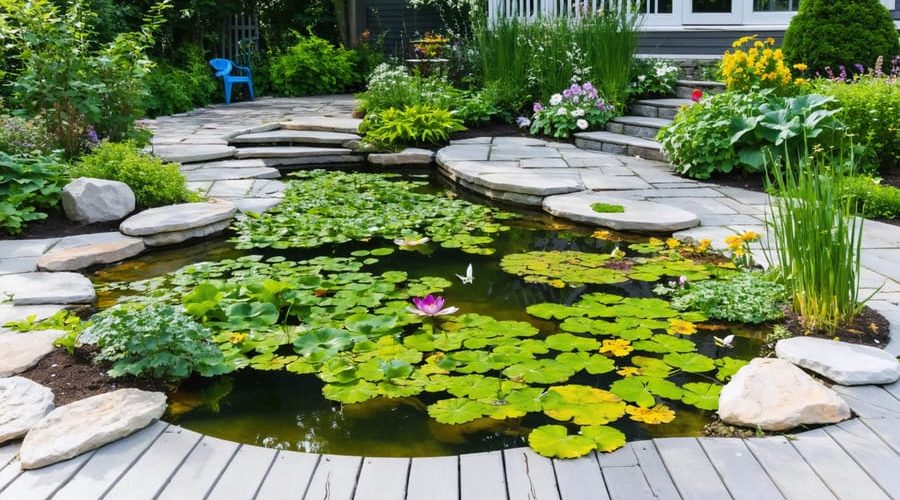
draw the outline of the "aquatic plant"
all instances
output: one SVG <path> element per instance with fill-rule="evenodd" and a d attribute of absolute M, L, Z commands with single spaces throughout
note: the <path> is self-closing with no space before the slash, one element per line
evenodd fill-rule
<path fill-rule="evenodd" d="M 412 298 L 413 306 L 408 307 L 407 311 L 419 316 L 428 317 L 433 317 L 453 314 L 460 309 L 457 307 L 450 307 L 444 308 L 445 300 L 443 297 L 439 296 L 428 295 L 424 297 L 416 297 Z"/>

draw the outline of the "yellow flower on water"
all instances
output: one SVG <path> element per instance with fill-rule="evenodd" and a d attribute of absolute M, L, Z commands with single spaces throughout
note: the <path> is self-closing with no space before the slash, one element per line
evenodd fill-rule
<path fill-rule="evenodd" d="M 670 249 L 675 249 L 681 246 L 680 242 L 676 239 L 674 238 L 668 238 L 665 242 L 667 247 Z"/>
<path fill-rule="evenodd" d="M 651 408 L 645 408 L 628 405 L 625 410 L 631 420 L 651 424 L 659 424 L 672 422 L 675 418 L 675 412 L 663 404 L 659 404 Z"/>
<path fill-rule="evenodd" d="M 633 366 L 628 366 L 620 369 L 616 371 L 617 374 L 624 377 L 629 377 L 639 375 L 641 374 L 641 369 Z"/>
<path fill-rule="evenodd" d="M 635 349 L 631 346 L 629 341 L 622 339 L 608 339 L 603 341 L 599 350 L 603 353 L 609 353 L 617 357 L 626 356 Z"/>
<path fill-rule="evenodd" d="M 758 233 L 748 230 L 741 234 L 740 239 L 744 242 L 748 243 L 757 241 L 761 237 Z"/>
<path fill-rule="evenodd" d="M 248 337 L 248 333 L 232 333 L 228 339 L 231 344 L 240 344 L 244 342 Z"/>
<path fill-rule="evenodd" d="M 669 325 L 667 332 L 673 335 L 679 334 L 682 335 L 691 335 L 697 332 L 697 329 L 694 323 L 676 318 L 668 319 Z"/>
<path fill-rule="evenodd" d="M 593 238 L 598 239 L 606 240 L 610 239 L 610 237 L 611 233 L 609 231 L 605 230 L 597 230 L 599 231 L 595 231 L 592 235 Z"/>

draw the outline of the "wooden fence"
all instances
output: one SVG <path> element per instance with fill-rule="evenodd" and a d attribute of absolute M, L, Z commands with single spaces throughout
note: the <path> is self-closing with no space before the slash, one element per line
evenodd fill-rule
<path fill-rule="evenodd" d="M 255 14 L 243 13 L 233 16 L 224 23 L 222 32 L 220 52 L 219 56 L 228 59 L 239 62 L 239 64 L 247 64 L 251 61 L 246 61 L 248 49 L 254 52 L 259 48 L 259 25 L 258 18 Z"/>

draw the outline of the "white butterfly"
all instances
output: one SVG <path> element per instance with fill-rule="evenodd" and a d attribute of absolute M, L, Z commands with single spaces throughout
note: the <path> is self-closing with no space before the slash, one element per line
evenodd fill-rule
<path fill-rule="evenodd" d="M 473 268 L 471 264 L 469 264 L 466 270 L 465 276 L 457 274 L 456 275 L 461 281 L 464 284 L 472 284 L 474 281 Z"/>
<path fill-rule="evenodd" d="M 732 334 L 722 338 L 714 336 L 714 340 L 716 345 L 720 347 L 731 348 L 733 347 L 734 335 Z"/>

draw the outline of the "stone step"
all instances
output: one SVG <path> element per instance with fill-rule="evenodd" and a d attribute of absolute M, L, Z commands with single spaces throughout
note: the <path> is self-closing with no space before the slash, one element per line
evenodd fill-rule
<path fill-rule="evenodd" d="M 647 99 L 635 101 L 629 108 L 630 115 L 654 118 L 673 119 L 682 106 L 689 106 L 695 104 L 692 100 L 688 98 L 683 99 L 679 98 L 664 98 L 660 99 Z"/>
<path fill-rule="evenodd" d="M 606 130 L 613 133 L 654 140 L 659 132 L 659 129 L 671 123 L 669 119 L 645 117 L 639 116 L 622 116 L 612 120 L 606 124 Z"/>
<path fill-rule="evenodd" d="M 666 161 L 666 155 L 660 144 L 652 140 L 604 131 L 584 132 L 575 134 L 575 145 L 580 148 L 601 151 L 616 154 L 630 155 L 653 160 Z"/>
<path fill-rule="evenodd" d="M 282 129 L 276 130 L 244 134 L 233 137 L 228 141 L 233 145 L 258 145 L 283 144 L 322 146 L 341 146 L 349 141 L 357 141 L 361 139 L 359 135 L 350 133 L 300 130 L 289 130 Z"/>
<path fill-rule="evenodd" d="M 720 82 L 695 80 L 677 80 L 675 91 L 676 97 L 689 99 L 695 89 L 700 89 L 706 94 L 717 94 L 725 91 L 725 84 Z"/>
<path fill-rule="evenodd" d="M 354 134 L 358 133 L 358 128 L 362 121 L 361 119 L 351 118 L 342 118 L 323 116 L 305 116 L 295 118 L 291 121 L 282 123 L 280 128 L 289 130 L 312 131 L 334 132 Z"/>
<path fill-rule="evenodd" d="M 332 148 L 301 146 L 281 146 L 279 147 L 256 147 L 242 148 L 237 150 L 235 157 L 239 159 L 260 158 L 294 158 L 350 155 L 352 150 L 344 148 Z"/>
<path fill-rule="evenodd" d="M 188 182 L 211 181 L 249 179 L 275 179 L 280 177 L 280 173 L 277 169 L 269 167 L 233 168 L 226 168 L 208 167 L 204 168 L 185 171 L 182 171 Z"/>

